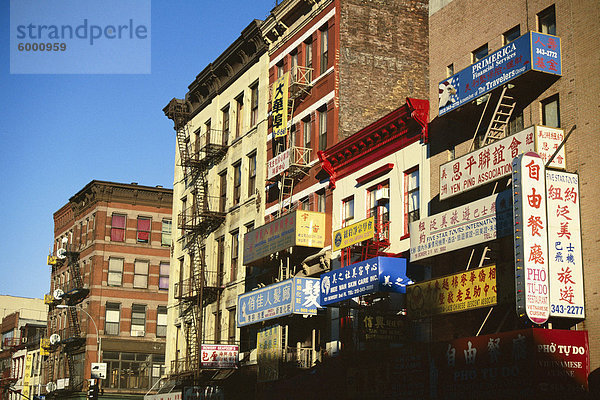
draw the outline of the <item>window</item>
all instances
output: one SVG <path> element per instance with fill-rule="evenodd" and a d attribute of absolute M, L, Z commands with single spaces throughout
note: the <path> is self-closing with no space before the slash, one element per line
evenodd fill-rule
<path fill-rule="evenodd" d="M 214 313 L 215 322 L 214 327 L 215 327 L 214 332 L 214 342 L 218 344 L 219 342 L 220 344 L 221 334 L 221 310 L 217 309 L 216 313 Z"/>
<path fill-rule="evenodd" d="M 160 378 L 161 374 L 165 371 L 164 360 L 164 355 L 154 354 L 134 353 L 103 351 L 103 361 L 107 363 L 107 378 L 103 384 L 106 387 L 112 389 L 145 389 L 144 392 L 151 388 Z"/>
<path fill-rule="evenodd" d="M 243 125 L 244 100 L 243 93 L 242 93 L 235 99 L 236 103 L 236 132 L 235 137 L 237 138 L 241 136 L 242 135 Z"/>
<path fill-rule="evenodd" d="M 159 289 L 166 290 L 170 289 L 169 288 L 169 277 L 170 263 L 168 262 L 160 262 L 159 273 Z"/>
<path fill-rule="evenodd" d="M 523 111 L 516 113 L 514 111 L 509 121 L 508 128 L 507 133 L 508 131 L 508 135 L 511 135 L 521 131 L 524 129 Z"/>
<path fill-rule="evenodd" d="M 515 40 L 516 39 L 520 36 L 520 27 L 521 26 L 517 25 L 503 34 L 503 44 L 505 45 Z"/>
<path fill-rule="evenodd" d="M 137 222 L 137 243 L 150 243 L 151 223 L 151 218 L 143 217 L 138 217 Z"/>
<path fill-rule="evenodd" d="M 248 166 L 249 170 L 248 175 L 248 197 L 253 196 L 256 190 L 256 150 L 248 156 Z"/>
<path fill-rule="evenodd" d="M 326 73 L 328 66 L 328 28 L 326 24 L 324 27 L 320 29 L 321 38 L 320 47 L 320 74 Z"/>
<path fill-rule="evenodd" d="M 223 120 L 222 127 L 222 145 L 227 145 L 228 143 L 229 131 L 229 105 L 226 106 L 226 107 L 222 109 L 222 122 Z"/>
<path fill-rule="evenodd" d="M 256 82 L 250 87 L 251 97 L 251 107 L 250 122 L 250 126 L 253 127 L 257 124 L 258 120 L 258 106 L 259 102 L 258 95 L 258 82 Z"/>
<path fill-rule="evenodd" d="M 225 238 L 226 237 L 222 236 L 216 239 L 217 243 L 217 287 L 221 287 L 223 282 L 224 261 L 225 257 Z"/>
<path fill-rule="evenodd" d="M 234 180 L 233 184 L 234 188 L 233 197 L 233 205 L 236 205 L 240 203 L 241 191 L 241 160 L 240 160 L 233 165 L 234 175 Z"/>
<path fill-rule="evenodd" d="M 124 259 L 116 258 L 109 258 L 108 280 L 107 283 L 110 286 L 122 286 L 122 277 L 123 271 Z"/>
<path fill-rule="evenodd" d="M 311 123 L 310 114 L 309 116 L 302 120 L 303 130 L 303 147 L 307 148 L 311 148 Z"/>
<path fill-rule="evenodd" d="M 120 304 L 116 303 L 106 303 L 105 327 L 104 332 L 107 335 L 119 335 L 120 310 Z"/>
<path fill-rule="evenodd" d="M 133 288 L 148 288 L 148 275 L 149 261 L 142 261 L 136 260 L 134 264 L 134 275 Z"/>
<path fill-rule="evenodd" d="M 126 215 L 114 214 L 112 215 L 111 234 L 111 241 L 123 242 L 125 241 L 126 223 Z"/>
<path fill-rule="evenodd" d="M 184 227 L 186 224 L 187 205 L 187 197 L 183 197 L 182 199 L 181 197 L 181 211 L 180 216 L 181 230 L 180 234 L 183 236 L 185 232 Z"/>
<path fill-rule="evenodd" d="M 236 339 L 236 309 L 234 308 L 228 310 L 228 323 L 229 321 L 228 328 L 228 343 L 230 344 L 234 344 Z"/>
<path fill-rule="evenodd" d="M 220 189 L 219 208 L 219 212 L 225 212 L 226 205 L 227 187 L 227 176 L 226 171 L 224 171 L 219 174 L 220 182 Z"/>
<path fill-rule="evenodd" d="M 327 212 L 326 211 L 326 197 L 325 190 L 321 190 L 316 193 L 317 199 L 317 211 L 323 213 Z"/>
<path fill-rule="evenodd" d="M 538 24 L 538 30 L 543 33 L 552 35 L 556 35 L 556 20 L 555 9 L 554 4 L 541 12 L 537 14 Z"/>
<path fill-rule="evenodd" d="M 342 227 L 345 227 L 351 224 L 354 219 L 354 196 L 352 196 L 342 201 Z"/>
<path fill-rule="evenodd" d="M 451 64 L 446 67 L 446 77 L 452 77 L 450 76 L 454 75 L 454 66 L 455 65 Z"/>
<path fill-rule="evenodd" d="M 308 196 L 303 198 L 300 201 L 299 208 L 302 210 L 310 211 L 310 204 Z"/>
<path fill-rule="evenodd" d="M 404 195 L 404 234 L 409 235 L 409 224 L 420 219 L 419 210 L 419 205 L 420 201 L 419 196 L 419 172 L 418 167 L 404 172 L 404 184 L 405 188 Z"/>
<path fill-rule="evenodd" d="M 390 218 L 389 214 L 390 212 L 389 208 L 390 204 L 389 193 L 390 193 L 389 186 L 389 181 L 385 181 L 372 187 L 367 190 L 367 199 L 368 203 L 367 218 L 374 217 L 375 227 L 375 233 L 379 239 L 389 239 L 389 224 Z"/>
<path fill-rule="evenodd" d="M 319 150 L 324 151 L 327 147 L 327 110 L 326 106 L 318 111 L 319 119 Z"/>
<path fill-rule="evenodd" d="M 472 63 L 475 63 L 479 61 L 488 55 L 488 47 L 487 42 L 486 44 L 480 47 L 472 52 Z"/>
<path fill-rule="evenodd" d="M 290 54 L 291 62 L 291 70 L 290 68 L 291 74 L 291 82 L 296 82 L 298 73 L 297 69 L 298 63 L 298 52 L 299 51 L 295 50 Z"/>
<path fill-rule="evenodd" d="M 159 337 L 166 337 L 167 325 L 167 307 L 165 306 L 158 306 L 157 313 L 156 332 L 156 336 Z"/>
<path fill-rule="evenodd" d="M 312 42 L 312 38 L 309 38 L 304 44 L 305 47 L 304 52 L 305 50 L 304 57 L 305 67 L 313 69 L 313 55 L 312 53 L 313 49 Z M 308 82 L 310 83 L 312 80 L 312 71 L 308 71 Z"/>
<path fill-rule="evenodd" d="M 205 144 L 208 145 L 213 143 L 211 140 L 212 129 L 211 128 L 211 119 L 208 119 L 205 123 Z"/>
<path fill-rule="evenodd" d="M 172 240 L 172 221 L 169 219 L 164 219 L 162 220 L 161 241 L 161 245 L 163 246 L 167 246 L 167 247 L 171 246 Z"/>
<path fill-rule="evenodd" d="M 276 64 L 277 79 L 278 78 L 280 78 L 284 73 L 283 60 Z"/>
<path fill-rule="evenodd" d="M 541 102 L 542 108 L 542 124 L 546 126 L 553 127 L 560 127 L 560 115 L 559 98 L 558 94 L 545 99 Z"/>
<path fill-rule="evenodd" d="M 231 233 L 231 261 L 230 278 L 230 282 L 233 282 L 237 280 L 238 269 L 239 257 L 239 232 L 240 231 L 236 230 Z"/>
<path fill-rule="evenodd" d="M 131 336 L 145 336 L 146 309 L 146 305 L 142 305 L 132 304 L 131 325 Z"/>

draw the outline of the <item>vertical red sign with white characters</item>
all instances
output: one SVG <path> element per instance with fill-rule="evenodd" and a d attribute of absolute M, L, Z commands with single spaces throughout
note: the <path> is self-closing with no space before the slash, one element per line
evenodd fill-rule
<path fill-rule="evenodd" d="M 536 324 L 543 324 L 549 319 L 549 312 L 548 247 L 545 184 L 545 170 L 542 158 L 535 153 L 530 152 L 517 156 L 513 161 L 513 209 L 515 232 L 514 236 L 515 254 L 516 309 L 519 316 L 526 317 Z"/>
<path fill-rule="evenodd" d="M 580 319 L 585 318 L 585 310 L 583 276 L 583 266 L 581 242 L 581 223 L 580 212 L 579 179 L 577 174 L 558 171 L 546 170 L 546 177 L 548 226 L 549 252 L 550 308 L 550 317 L 560 317 Z"/>

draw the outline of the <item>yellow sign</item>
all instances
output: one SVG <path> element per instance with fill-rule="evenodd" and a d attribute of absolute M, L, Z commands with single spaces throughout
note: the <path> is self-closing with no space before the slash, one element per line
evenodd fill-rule
<path fill-rule="evenodd" d="M 300 210 L 296 210 L 296 239 L 295 241 L 297 246 L 314 247 L 320 248 L 324 247 L 325 239 L 325 214 L 323 213 Z"/>
<path fill-rule="evenodd" d="M 57 257 L 55 256 L 48 255 L 47 258 L 47 265 L 53 265 L 57 264 Z"/>
<path fill-rule="evenodd" d="M 335 231 L 333 234 L 333 251 L 345 248 L 368 239 L 372 239 L 374 236 L 374 217 L 371 217 Z"/>
<path fill-rule="evenodd" d="M 262 329 L 257 332 L 257 381 L 262 382 L 277 380 L 279 376 L 279 365 L 282 355 L 282 330 L 280 325 L 276 325 Z"/>
<path fill-rule="evenodd" d="M 51 346 L 50 342 L 48 338 L 42 338 L 40 342 L 40 355 L 43 356 L 47 356 L 50 354 L 49 349 Z"/>
<path fill-rule="evenodd" d="M 26 358 L 25 367 L 23 378 L 23 382 L 22 395 L 24 395 L 26 399 L 27 398 L 29 397 L 29 383 L 31 375 L 32 367 L 32 362 L 33 356 L 30 352 L 30 354 L 27 354 Z"/>
<path fill-rule="evenodd" d="M 496 266 L 492 265 L 455 274 L 407 286 L 407 311 L 410 318 L 421 318 L 433 315 L 457 312 L 497 305 Z"/>
<path fill-rule="evenodd" d="M 287 72 L 275 81 L 272 87 L 272 96 L 273 138 L 278 138 L 286 135 L 288 111 L 288 94 L 289 72 Z"/>
<path fill-rule="evenodd" d="M 54 301 L 54 296 L 53 298 L 52 294 L 45 294 L 44 297 L 44 304 L 52 304 Z"/>

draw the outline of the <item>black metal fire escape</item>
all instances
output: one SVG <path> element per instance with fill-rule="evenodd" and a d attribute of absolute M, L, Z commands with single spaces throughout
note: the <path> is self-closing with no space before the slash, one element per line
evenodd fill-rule
<path fill-rule="evenodd" d="M 207 176 L 210 169 L 222 159 L 227 152 L 227 141 L 222 132 L 210 129 L 196 136 L 195 140 L 191 139 L 187 123 L 190 117 L 189 106 L 183 100 L 173 99 L 168 105 L 166 116 L 174 122 L 181 167 L 183 171 L 184 181 L 193 196 L 192 205 L 178 214 L 178 228 L 182 230 L 184 247 L 189 256 L 190 264 L 188 277 L 181 280 L 175 284 L 175 297 L 179 302 L 180 317 L 184 326 L 187 345 L 185 357 L 172 361 L 171 372 L 173 376 L 197 378 L 201 371 L 200 352 L 204 328 L 203 323 L 204 307 L 219 300 L 223 287 L 222 271 L 209 269 L 206 263 L 204 245 L 205 239 L 224 222 L 226 214 L 224 208 L 219 202 L 219 196 L 209 196 Z"/>

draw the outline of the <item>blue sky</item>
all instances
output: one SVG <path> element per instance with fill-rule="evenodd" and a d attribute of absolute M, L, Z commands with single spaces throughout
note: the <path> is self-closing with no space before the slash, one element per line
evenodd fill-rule
<path fill-rule="evenodd" d="M 93 179 L 167 187 L 172 188 L 175 139 L 172 122 L 163 116 L 162 109 L 172 97 L 184 97 L 188 86 L 199 72 L 231 44 L 253 19 L 265 19 L 275 4 L 274 0 L 232 0 L 224 2 L 197 0 L 151 1 L 151 74 L 91 75 L 10 74 L 9 1 L 0 1 L 0 109 L 0 196 L 3 239 L 0 243 L 0 294 L 28 297 L 40 297 L 49 292 L 49 268 L 46 264 L 46 257 L 53 238 L 53 213 L 65 204 L 70 197 Z"/>

